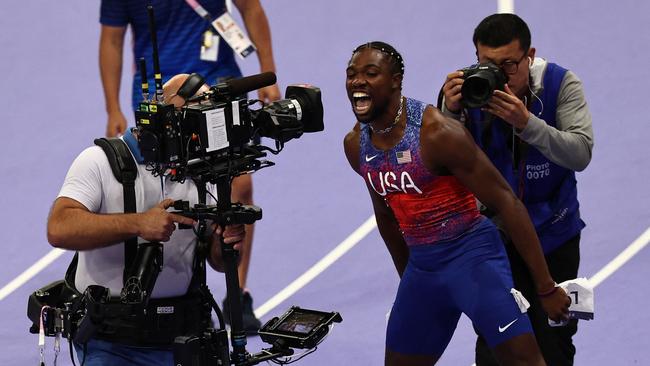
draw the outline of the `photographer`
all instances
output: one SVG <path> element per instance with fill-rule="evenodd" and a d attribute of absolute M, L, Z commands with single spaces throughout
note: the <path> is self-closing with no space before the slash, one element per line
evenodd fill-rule
<path fill-rule="evenodd" d="M 344 140 L 345 153 L 351 168 L 362 177 L 369 191 L 379 230 L 401 279 L 387 326 L 385 365 L 434 365 L 449 343 L 461 314 L 466 314 L 486 338 L 503 365 L 545 365 L 535 341 L 521 296 L 514 291 L 505 250 L 494 225 L 479 214 L 474 201 L 474 194 L 503 216 L 508 230 L 534 276 L 536 289 L 548 295 L 544 299 L 544 308 L 552 319 L 566 319 L 570 301 L 565 292 L 555 285 L 544 260 L 539 243 L 524 207 L 498 172 L 476 145 L 465 129 L 433 107 L 402 95 L 404 64 L 401 55 L 391 46 L 382 42 L 371 42 L 355 48 L 346 70 L 346 90 L 357 121 Z"/>
<path fill-rule="evenodd" d="M 77 250 L 79 254 L 74 283 L 77 290 L 83 293 L 89 285 L 98 285 L 108 288 L 112 296 L 119 295 L 122 288 L 125 263 L 124 240 L 137 236 L 139 242 L 161 242 L 163 246 L 163 266 L 154 287 L 148 309 L 153 306 L 175 310 L 176 314 L 153 315 L 154 321 L 124 329 L 117 329 L 111 334 L 98 333 L 84 345 L 75 344 L 79 359 L 85 359 L 85 365 L 173 365 L 172 343 L 162 344 L 152 341 L 156 336 L 173 340 L 175 336 L 194 330 L 202 320 L 198 314 L 205 314 L 205 305 L 190 294 L 197 239 L 193 230 L 179 230 L 176 224 L 193 225 L 193 220 L 167 211 L 175 200 L 186 200 L 193 204 L 198 202 L 197 186 L 191 180 L 181 183 L 171 181 L 168 176 L 154 177 L 142 162 L 137 137 L 131 132 L 122 137 L 137 162 L 137 176 L 135 180 L 135 198 L 137 213 L 124 214 L 123 188 L 113 174 L 106 155 L 99 146 L 88 147 L 75 160 L 69 170 L 58 197 L 52 206 L 47 225 L 48 240 L 54 247 Z M 208 262 L 216 270 L 222 270 L 221 239 L 238 249 L 244 237 L 244 225 L 232 225 L 223 230 L 216 228 L 212 234 Z M 158 334 L 154 326 L 169 327 L 170 334 Z M 181 324 L 183 328 L 172 328 L 172 324 Z M 209 194 L 205 202 L 211 203 Z M 208 191 L 214 191 L 213 187 L 208 186 Z"/>
<path fill-rule="evenodd" d="M 536 49 L 531 46 L 531 36 L 527 24 L 518 16 L 511 14 L 495 14 L 485 18 L 475 29 L 473 38 L 478 62 L 495 64 L 507 78 L 507 84 L 498 86 L 487 103 L 480 108 L 463 109 L 465 101 L 461 92 L 465 79 L 462 71 L 456 71 L 449 74 L 443 87 L 444 99 L 443 111 L 447 115 L 464 122 L 476 141 L 496 166 L 526 207 L 540 239 L 552 277 L 559 282 L 576 278 L 578 273 L 580 232 L 586 226 L 580 217 L 575 175 L 575 171 L 583 171 L 590 162 L 593 144 L 592 125 L 581 82 L 573 72 L 535 56 Z M 547 363 L 551 365 L 572 365 L 575 352 L 572 337 L 577 332 L 577 320 L 572 320 L 564 327 L 550 327 L 528 270 L 523 264 L 521 256 L 515 251 L 510 240 L 506 239 L 515 285 L 532 304 L 528 312 L 539 345 Z M 478 366 L 498 364 L 480 336 L 476 350 L 476 362 Z M 493 219 L 498 225 L 503 218 L 494 215 Z"/>

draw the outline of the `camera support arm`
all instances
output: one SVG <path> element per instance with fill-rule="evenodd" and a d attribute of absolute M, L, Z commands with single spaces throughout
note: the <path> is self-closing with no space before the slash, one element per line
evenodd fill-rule
<path fill-rule="evenodd" d="M 242 306 L 240 294 L 240 287 L 237 266 L 238 268 L 239 253 L 232 244 L 226 244 L 221 237 L 221 248 L 224 266 L 226 282 L 227 298 L 229 302 L 231 333 L 231 342 L 233 349 L 231 356 L 234 365 L 238 365 L 242 364 L 246 361 L 248 354 L 245 348 L 247 341 L 245 332 L 243 329 L 243 321 Z M 223 178 L 216 181 L 217 189 L 217 210 L 225 215 L 224 220 L 219 220 L 218 224 L 223 227 L 228 224 L 242 224 L 245 222 L 236 222 L 237 215 L 231 214 L 233 207 L 231 200 L 231 187 L 229 178 Z"/>
<path fill-rule="evenodd" d="M 231 203 L 231 177 L 225 174 L 211 177 L 210 181 L 216 185 L 217 191 L 217 205 L 205 205 L 206 191 L 207 182 L 199 177 L 193 178 L 199 192 L 199 204 L 190 209 L 188 201 L 176 201 L 174 206 L 183 216 L 190 217 L 198 221 L 200 229 L 206 227 L 206 221 L 210 220 L 223 228 L 228 225 L 253 223 L 262 217 L 261 209 L 255 206 L 236 204 Z M 245 332 L 243 328 L 242 307 L 240 295 L 240 287 L 237 268 L 238 264 L 239 252 L 235 249 L 233 244 L 227 244 L 221 239 L 221 250 L 224 266 L 226 281 L 227 298 L 229 302 L 231 327 L 231 343 L 233 350 L 231 356 L 233 365 L 247 365 L 261 362 L 261 360 L 251 362 L 249 353 L 245 349 L 247 342 Z M 203 269 L 200 280 L 205 284 L 205 260 L 200 260 Z"/>

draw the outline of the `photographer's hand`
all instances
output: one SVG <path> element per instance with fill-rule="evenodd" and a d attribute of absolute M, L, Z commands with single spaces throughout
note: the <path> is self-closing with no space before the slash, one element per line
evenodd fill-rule
<path fill-rule="evenodd" d="M 512 91 L 506 83 L 505 87 L 505 91 L 495 90 L 493 95 L 486 107 L 481 109 L 500 118 L 515 127 L 519 131 L 523 130 L 526 126 L 530 117 L 530 113 L 525 105 Z"/>
<path fill-rule="evenodd" d="M 447 110 L 453 113 L 459 113 L 462 107 L 460 101 L 462 96 L 461 93 L 461 88 L 464 81 L 462 71 L 456 71 L 447 75 L 445 83 L 443 87 L 443 91 L 445 98 L 445 106 Z"/>
<path fill-rule="evenodd" d="M 138 236 L 148 241 L 154 241 L 165 242 L 169 241 L 172 234 L 176 227 L 176 223 L 188 225 L 194 225 L 194 220 L 177 214 L 169 213 L 166 209 L 174 204 L 174 199 L 165 199 L 154 207 L 143 213 L 138 216 Z"/>

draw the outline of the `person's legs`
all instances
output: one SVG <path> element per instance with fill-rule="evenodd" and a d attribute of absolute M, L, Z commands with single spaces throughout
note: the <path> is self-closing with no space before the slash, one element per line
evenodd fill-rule
<path fill-rule="evenodd" d="M 472 276 L 475 280 L 476 287 L 467 289 L 467 293 L 473 293 L 477 301 L 468 303 L 472 304 L 465 312 L 472 321 L 476 330 L 482 335 L 483 345 L 488 355 L 488 361 L 495 365 L 544 365 L 542 356 L 533 335 L 533 329 L 527 315 L 517 304 L 514 294 L 510 293 L 512 286 L 512 281 L 502 280 L 504 274 L 500 272 L 499 268 L 503 268 L 506 260 L 504 254 L 504 258 L 497 260 L 492 259 L 478 265 Z"/>
<path fill-rule="evenodd" d="M 475 350 L 475 362 L 476 366 L 500 366 L 492 350 L 488 346 L 483 337 L 475 330 L 478 336 L 476 341 Z"/>
<path fill-rule="evenodd" d="M 501 343 L 494 348 L 494 353 L 501 366 L 545 366 L 545 363 L 532 333 L 525 333 L 527 334 L 522 334 Z"/>
<path fill-rule="evenodd" d="M 534 283 L 523 260 L 510 243 L 507 247 L 515 286 L 524 295 L 531 305 L 527 312 L 534 331 L 535 338 L 545 360 L 549 365 L 566 366 L 574 365 L 575 347 L 572 340 L 573 335 L 577 332 L 577 320 L 570 320 L 566 326 L 558 327 L 552 327 L 548 325 L 548 318 L 542 307 L 537 295 Z M 571 239 L 554 251 L 546 256 L 546 261 L 553 279 L 558 282 L 576 278 L 578 274 L 579 258 L 579 245 L 580 235 Z M 492 351 L 480 335 L 476 344 L 476 366 L 497 366 L 498 363 Z"/>
<path fill-rule="evenodd" d="M 544 311 L 534 289 L 530 276 L 527 271 L 522 276 L 523 280 L 528 282 L 527 295 L 531 304 L 529 313 L 537 341 L 545 360 L 549 365 L 566 366 L 573 365 L 576 350 L 572 340 L 573 335 L 577 332 L 577 319 L 570 320 L 566 326 L 558 327 L 551 327 L 548 323 L 548 316 Z M 546 255 L 546 261 L 553 279 L 559 283 L 570 279 L 574 279 L 578 276 L 579 256 L 579 236 L 576 236 L 552 252 Z"/>
<path fill-rule="evenodd" d="M 101 340 L 90 339 L 86 346 L 75 344 L 75 349 L 79 363 L 83 362 L 84 366 L 103 366 L 110 365 L 141 366 L 157 365 L 164 366 L 174 366 L 174 361 L 173 352 L 169 350 L 152 349 L 131 347 Z"/>
<path fill-rule="evenodd" d="M 566 326 L 558 327 L 550 327 L 547 322 L 546 313 L 544 319 L 543 326 L 550 335 L 550 339 L 555 341 L 546 342 L 554 346 L 549 351 L 540 345 L 545 358 L 549 364 L 554 365 L 568 366 L 573 365 L 576 350 L 572 337 L 577 333 L 578 327 L 578 319 L 571 319 Z M 578 277 L 578 273 L 580 258 L 579 241 L 580 243 L 580 235 L 571 239 L 554 251 L 546 256 L 547 263 L 551 274 L 555 281 L 559 283 Z M 544 342 L 538 339 L 538 343 L 543 344 Z M 538 308 L 541 308 L 541 303 Z"/>
<path fill-rule="evenodd" d="M 233 179 L 231 187 L 231 201 L 234 203 L 240 203 L 246 205 L 253 205 L 253 189 L 252 176 L 249 174 L 244 174 Z M 240 261 L 238 267 L 238 276 L 241 288 L 245 290 L 247 283 L 247 278 L 251 255 L 254 232 L 254 224 L 246 225 L 246 233 L 240 252 Z"/>
<path fill-rule="evenodd" d="M 385 366 L 430 366 L 435 365 L 439 357 L 428 355 L 408 355 L 402 354 L 395 352 L 386 349 L 385 358 Z"/>
<path fill-rule="evenodd" d="M 465 286 L 464 291 L 456 293 L 461 308 L 473 322 L 475 330 L 484 338 L 488 356 L 492 356 L 490 360 L 495 365 L 544 365 L 543 359 L 533 336 L 533 330 L 525 309 L 521 303 L 520 295 L 512 291 L 514 285 L 508 259 L 499 234 L 495 229 L 476 238 L 476 250 L 481 250 L 482 260 L 469 269 L 467 274 L 470 279 Z M 494 350 L 495 360 L 491 350 Z"/>
<path fill-rule="evenodd" d="M 438 248 L 412 248 L 408 266 L 402 276 L 390 315 L 387 328 L 386 339 L 385 365 L 394 366 L 429 366 L 435 364 L 450 341 L 460 316 L 460 311 L 451 298 L 449 291 L 455 289 L 450 285 L 449 276 L 453 276 L 441 270 L 437 271 L 417 265 L 427 261 L 427 256 L 434 255 Z"/>
<path fill-rule="evenodd" d="M 240 251 L 240 261 L 238 267 L 238 275 L 240 286 L 242 290 L 242 304 L 243 326 L 245 331 L 249 334 L 255 334 L 261 326 L 261 321 L 254 315 L 252 296 L 246 287 L 247 283 L 247 278 L 252 251 L 252 245 L 254 233 L 254 224 L 246 225 L 246 233 Z M 240 203 L 246 205 L 253 205 L 253 189 L 252 176 L 249 174 L 244 174 L 233 179 L 231 187 L 231 201 L 234 203 Z M 225 319 L 229 324 L 229 317 Z M 224 307 L 228 302 L 224 301 Z M 228 310 L 223 313 L 228 314 Z"/>

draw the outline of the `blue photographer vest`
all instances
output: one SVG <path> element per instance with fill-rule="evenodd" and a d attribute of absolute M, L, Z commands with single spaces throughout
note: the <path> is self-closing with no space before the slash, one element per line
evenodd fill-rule
<path fill-rule="evenodd" d="M 510 185 L 514 192 L 525 204 L 546 255 L 579 233 L 586 224 L 580 219 L 575 172 L 553 163 L 534 147 L 522 142 L 519 149 L 520 155 L 518 166 L 514 166 L 513 152 L 517 147 L 511 147 L 513 137 L 512 126 L 495 116 L 491 121 L 478 109 L 469 110 L 470 117 L 467 126 L 476 141 Z M 553 63 L 548 63 L 543 80 L 543 88 L 538 96 L 542 103 L 534 97 L 529 111 L 538 116 L 552 127 L 556 127 L 556 109 L 560 86 L 567 70 Z"/>

